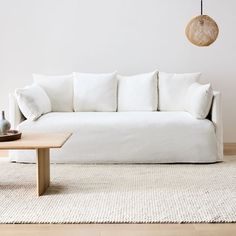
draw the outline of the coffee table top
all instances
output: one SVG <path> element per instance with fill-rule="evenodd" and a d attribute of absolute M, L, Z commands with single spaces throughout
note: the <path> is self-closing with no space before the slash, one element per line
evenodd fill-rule
<path fill-rule="evenodd" d="M 73 134 L 69 133 L 30 133 L 24 132 L 26 133 L 22 133 L 22 138 L 18 140 L 6 142 L 0 142 L 0 149 L 29 149 L 50 148 L 61 148 L 70 137 Z"/>

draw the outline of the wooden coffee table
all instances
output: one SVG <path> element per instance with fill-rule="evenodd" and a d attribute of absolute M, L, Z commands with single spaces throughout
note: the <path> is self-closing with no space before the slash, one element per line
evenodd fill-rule
<path fill-rule="evenodd" d="M 41 197 L 48 187 L 50 183 L 50 148 L 61 148 L 69 138 L 73 134 L 69 133 L 23 133 L 21 139 L 19 140 L 8 142 L 0 142 L 0 150 L 36 150 L 37 154 L 37 195 Z"/>

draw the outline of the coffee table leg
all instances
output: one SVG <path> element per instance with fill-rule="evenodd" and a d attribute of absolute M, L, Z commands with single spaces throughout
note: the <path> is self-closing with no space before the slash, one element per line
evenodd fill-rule
<path fill-rule="evenodd" d="M 49 148 L 40 148 L 42 149 L 37 149 L 37 192 L 38 196 L 41 196 L 47 189 L 50 183 L 50 157 Z"/>

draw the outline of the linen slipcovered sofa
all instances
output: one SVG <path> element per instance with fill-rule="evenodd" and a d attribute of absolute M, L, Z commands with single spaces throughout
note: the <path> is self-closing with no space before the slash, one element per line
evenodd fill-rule
<path fill-rule="evenodd" d="M 51 150 L 51 162 L 58 163 L 210 163 L 222 161 L 223 157 L 222 130 L 221 94 L 212 90 L 210 84 L 205 85 L 199 84 L 200 73 L 172 74 L 154 71 L 150 73 L 130 76 L 123 76 L 116 73 L 104 74 L 96 74 L 74 73 L 69 75 L 57 76 L 34 75 L 34 84 L 22 89 L 17 89 L 14 94 L 10 94 L 10 120 L 13 127 L 25 132 L 72 132 L 72 136 L 61 150 Z M 11 161 L 22 162 L 36 162 L 36 155 L 34 151 L 10 151 Z"/>

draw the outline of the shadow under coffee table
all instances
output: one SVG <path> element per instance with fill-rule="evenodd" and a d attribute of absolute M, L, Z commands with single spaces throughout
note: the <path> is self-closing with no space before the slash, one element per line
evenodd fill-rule
<path fill-rule="evenodd" d="M 0 142 L 0 150 L 36 150 L 37 154 L 37 195 L 40 196 L 44 194 L 48 187 L 50 183 L 50 148 L 61 148 L 69 138 L 73 134 L 69 133 L 23 133 L 21 139 L 14 141 L 4 142 Z"/>

